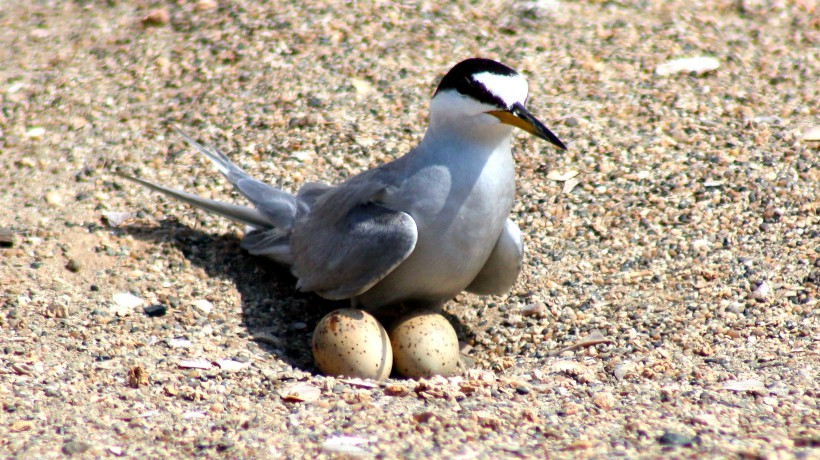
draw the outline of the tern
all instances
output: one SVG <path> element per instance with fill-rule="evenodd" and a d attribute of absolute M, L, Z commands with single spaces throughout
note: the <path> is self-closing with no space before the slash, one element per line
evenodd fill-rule
<path fill-rule="evenodd" d="M 463 291 L 484 295 L 502 295 L 512 288 L 522 268 L 524 251 L 520 228 L 508 218 L 515 200 L 515 170 L 511 147 L 512 128 L 518 128 L 565 150 L 565 145 L 524 107 L 528 94 L 527 80 L 513 69 L 490 59 L 472 58 L 458 63 L 442 79 L 431 100 L 429 125 L 421 142 L 404 156 L 354 176 L 337 185 L 305 183 L 295 195 L 251 178 L 216 147 L 196 142 L 177 128 L 181 136 L 194 148 L 209 158 L 221 174 L 254 206 L 250 207 L 212 200 L 122 174 L 126 178 L 167 195 L 248 226 L 240 246 L 253 255 L 264 256 L 290 267 L 298 281 L 297 288 L 333 300 L 350 299 L 352 306 L 376 312 L 394 309 L 437 309 Z"/>

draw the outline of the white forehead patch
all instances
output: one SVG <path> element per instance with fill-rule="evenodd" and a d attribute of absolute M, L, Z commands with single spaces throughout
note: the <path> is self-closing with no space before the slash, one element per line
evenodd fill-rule
<path fill-rule="evenodd" d="M 508 108 L 517 102 L 524 104 L 528 94 L 528 85 L 526 80 L 521 74 L 511 75 L 501 75 L 489 72 L 482 72 L 474 75 L 473 78 L 484 85 L 486 89 L 505 102 Z"/>

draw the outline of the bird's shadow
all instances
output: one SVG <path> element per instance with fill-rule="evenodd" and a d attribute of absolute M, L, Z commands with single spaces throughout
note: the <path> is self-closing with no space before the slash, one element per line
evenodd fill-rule
<path fill-rule="evenodd" d="M 298 292 L 295 287 L 296 282 L 288 268 L 262 257 L 252 256 L 240 248 L 240 240 L 233 235 L 217 235 L 191 228 L 172 219 L 159 221 L 159 227 L 134 224 L 118 227 L 117 230 L 143 241 L 169 245 L 179 251 L 191 264 L 204 270 L 209 277 L 230 280 L 239 292 L 243 326 L 248 334 L 265 350 L 275 355 L 291 366 L 307 371 L 315 372 L 309 338 L 316 324 L 323 315 L 335 309 L 348 307 L 350 302 L 336 302 L 323 299 L 313 294 Z"/>
<path fill-rule="evenodd" d="M 315 326 L 324 315 L 334 310 L 351 306 L 349 301 L 331 301 L 310 293 L 299 292 L 295 287 L 296 281 L 287 267 L 265 258 L 251 255 L 240 248 L 240 240 L 234 235 L 217 235 L 189 227 L 171 218 L 158 221 L 159 226 L 133 224 L 115 228 L 116 230 L 140 240 L 160 244 L 169 244 L 183 255 L 192 265 L 202 268 L 209 277 L 232 280 L 241 298 L 242 325 L 250 337 L 257 341 L 261 348 L 274 355 L 290 366 L 309 372 L 318 372 L 314 365 L 310 341 Z M 473 335 L 470 328 L 453 315 L 445 314 L 455 328 L 461 340 L 468 341 Z M 387 311 L 377 316 L 381 322 L 387 326 L 398 316 Z"/>

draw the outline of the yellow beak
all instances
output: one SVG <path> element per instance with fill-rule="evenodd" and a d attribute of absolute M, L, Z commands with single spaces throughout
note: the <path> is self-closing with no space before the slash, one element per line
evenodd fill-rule
<path fill-rule="evenodd" d="M 520 103 L 515 103 L 511 109 L 507 110 L 497 110 L 486 112 L 499 119 L 502 123 L 519 128 L 535 136 L 545 140 L 553 144 L 563 150 L 566 150 L 566 147 L 557 136 L 556 136 L 545 126 L 539 121 Z"/>

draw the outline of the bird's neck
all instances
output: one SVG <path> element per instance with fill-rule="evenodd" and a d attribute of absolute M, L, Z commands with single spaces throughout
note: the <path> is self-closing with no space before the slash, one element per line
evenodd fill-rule
<path fill-rule="evenodd" d="M 510 153 L 511 128 L 501 124 L 471 124 L 467 122 L 457 123 L 436 123 L 436 120 L 432 120 L 420 145 L 422 151 L 435 154 L 437 152 L 449 152 L 456 153 L 467 160 L 472 161 L 481 158 L 486 158 L 495 153 Z"/>

